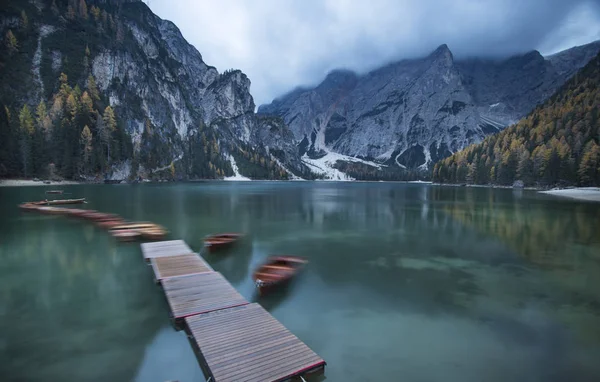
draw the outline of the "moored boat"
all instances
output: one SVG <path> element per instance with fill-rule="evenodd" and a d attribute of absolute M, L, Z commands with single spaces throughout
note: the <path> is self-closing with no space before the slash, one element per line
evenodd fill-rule
<path fill-rule="evenodd" d="M 117 240 L 125 242 L 129 241 L 133 241 L 139 238 L 140 238 L 141 235 L 139 231 L 131 229 L 127 230 L 128 229 L 122 229 L 124 230 L 111 231 L 111 235 L 117 239 Z"/>
<path fill-rule="evenodd" d="M 23 203 L 19 205 L 19 208 L 25 211 L 35 211 L 37 210 L 39 206 L 35 204 L 31 203 Z"/>
<path fill-rule="evenodd" d="M 77 199 L 62 199 L 46 200 L 34 202 L 28 202 L 26 203 L 37 205 L 43 205 L 47 206 L 58 205 L 75 204 L 79 204 L 86 203 L 85 198 L 81 198 Z"/>
<path fill-rule="evenodd" d="M 44 192 L 47 194 L 63 194 L 63 190 L 48 190 Z"/>
<path fill-rule="evenodd" d="M 220 234 L 210 235 L 204 238 L 204 242 L 205 246 L 210 252 L 226 248 L 232 245 L 243 237 L 243 234 L 239 233 L 222 233 Z"/>
<path fill-rule="evenodd" d="M 166 236 L 167 232 L 166 230 L 158 227 L 154 228 L 150 228 L 142 229 L 137 230 L 139 231 L 143 239 L 152 240 L 162 240 Z"/>
<path fill-rule="evenodd" d="M 119 218 L 120 219 L 109 220 L 105 220 L 97 222 L 97 225 L 102 228 L 110 229 L 117 226 L 124 224 L 125 222 L 123 219 Z"/>
<path fill-rule="evenodd" d="M 55 205 L 76 204 L 80 204 L 85 203 L 86 198 L 80 198 L 76 199 L 64 199 L 46 200 L 44 203 L 48 205 Z"/>
<path fill-rule="evenodd" d="M 158 240 L 162 239 L 166 236 L 168 231 L 163 227 L 155 223 L 137 222 L 132 223 L 127 223 L 116 225 L 110 227 L 110 233 L 117 238 L 121 240 L 128 239 L 135 240 L 133 239 L 143 238 L 149 240 Z M 133 235 L 134 231 L 138 235 Z M 121 232 L 125 232 L 122 236 Z"/>
<path fill-rule="evenodd" d="M 253 279 L 260 294 L 265 294 L 273 289 L 286 285 L 294 277 L 299 273 L 308 262 L 305 258 L 294 256 L 281 255 L 283 256 L 272 256 L 267 259 L 267 261 L 256 270 L 253 275 Z"/>

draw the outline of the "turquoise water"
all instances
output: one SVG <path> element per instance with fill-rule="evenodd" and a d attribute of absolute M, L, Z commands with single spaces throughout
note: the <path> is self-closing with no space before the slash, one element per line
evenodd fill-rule
<path fill-rule="evenodd" d="M 158 222 L 171 230 L 171 239 L 182 239 L 198 251 L 206 234 L 222 231 L 242 231 L 250 234 L 245 243 L 225 254 L 205 256 L 212 266 L 229 280 L 248 301 L 257 301 L 328 362 L 326 381 L 597 381 L 600 374 L 600 215 L 600 204 L 564 200 L 530 191 L 444 187 L 416 184 L 382 183 L 266 182 L 210 182 L 182 184 L 88 185 L 60 187 L 74 197 L 87 197 L 88 208 L 117 213 L 128 219 Z M 161 291 L 153 284 L 151 270 L 143 263 L 138 244 L 118 244 L 103 231 L 87 223 L 62 217 L 20 213 L 17 203 L 42 199 L 46 187 L 0 188 L 0 381 L 204 381 L 203 375 L 184 333 L 175 331 L 169 324 L 167 306 Z M 310 262 L 306 270 L 286 291 L 261 299 L 255 295 L 250 274 L 268 255 L 285 253 L 306 256 Z"/>

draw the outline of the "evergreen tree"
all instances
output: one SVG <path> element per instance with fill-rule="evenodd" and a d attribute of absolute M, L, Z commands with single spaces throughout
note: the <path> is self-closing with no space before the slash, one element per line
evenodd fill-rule
<path fill-rule="evenodd" d="M 83 159 L 82 168 L 81 172 L 86 173 L 90 165 L 90 160 L 92 153 L 93 149 L 92 144 L 92 134 L 90 130 L 86 124 L 81 133 L 80 137 L 81 155 Z"/>
<path fill-rule="evenodd" d="M 600 184 L 600 146 L 594 142 L 590 142 L 586 147 L 579 167 L 578 174 L 581 181 L 581 184 L 587 186 L 592 185 L 596 185 Z"/>
<path fill-rule="evenodd" d="M 79 17 L 86 20 L 88 19 L 88 9 L 85 0 L 80 0 L 78 10 L 79 8 Z"/>
<path fill-rule="evenodd" d="M 21 25 L 23 29 L 27 29 L 29 25 L 29 23 L 27 15 L 25 11 L 23 9 L 21 12 Z"/>
<path fill-rule="evenodd" d="M 99 92 L 94 78 L 91 74 L 87 80 L 87 89 L 91 98 L 95 102 L 100 100 Z"/>
<path fill-rule="evenodd" d="M 18 44 L 17 40 L 12 31 L 12 30 L 9 29 L 6 33 L 5 38 L 5 45 L 7 50 L 11 55 L 17 51 L 18 49 Z"/>
<path fill-rule="evenodd" d="M 31 114 L 30 110 L 27 105 L 24 105 L 19 114 L 20 133 L 21 149 L 22 172 L 25 177 L 31 176 L 30 169 L 31 171 L 31 137 L 34 132 L 34 120 Z"/>
<path fill-rule="evenodd" d="M 56 3 L 56 0 L 52 0 L 51 8 L 51 12 L 52 12 L 54 16 L 58 16 L 60 11 L 59 10 Z"/>

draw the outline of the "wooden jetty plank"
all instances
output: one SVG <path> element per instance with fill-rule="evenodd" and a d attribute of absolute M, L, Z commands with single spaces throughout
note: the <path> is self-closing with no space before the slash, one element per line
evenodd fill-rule
<path fill-rule="evenodd" d="M 188 316 L 212 311 L 246 304 L 248 303 L 231 285 L 219 272 L 206 272 L 192 275 L 168 278 L 162 279 L 162 285 L 173 316 L 177 320 Z"/>
<path fill-rule="evenodd" d="M 193 254 L 163 257 L 156 257 L 151 259 L 151 263 L 155 276 L 155 280 L 158 282 L 166 278 L 208 272 L 212 272 L 213 270 L 198 254 Z"/>
<path fill-rule="evenodd" d="M 153 258 L 182 255 L 193 253 L 192 249 L 182 240 L 171 240 L 169 241 L 164 241 L 149 243 L 145 243 L 141 244 L 141 247 L 144 258 L 148 261 Z"/>
<path fill-rule="evenodd" d="M 204 314 L 190 316 L 185 318 L 188 330 L 197 346 L 212 377 L 215 382 L 256 380 L 257 381 L 281 381 L 295 376 L 308 374 L 324 368 L 326 362 L 288 330 L 258 304 L 254 303 L 238 307 L 225 309 Z"/>

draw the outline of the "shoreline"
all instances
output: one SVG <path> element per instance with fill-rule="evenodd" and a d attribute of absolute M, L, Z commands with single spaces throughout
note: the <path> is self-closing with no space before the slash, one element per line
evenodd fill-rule
<path fill-rule="evenodd" d="M 522 190 L 535 191 L 539 193 L 564 199 L 596 202 L 600 202 L 600 187 L 576 187 L 561 189 L 545 189 L 533 187 L 515 188 L 511 186 L 491 185 L 455 184 L 443 183 L 436 183 L 424 181 L 388 181 L 392 183 L 419 184 L 447 187 L 481 188 Z M 0 179 L 0 187 L 56 186 L 95 184 L 105 184 L 104 182 L 92 181 L 74 181 L 70 180 L 52 181 L 48 184 L 41 180 L 21 179 Z M 145 180 L 138 183 L 188 183 L 214 181 L 234 182 L 239 181 L 244 182 L 253 181 L 257 182 L 269 180 L 233 179 L 202 179 L 182 181 L 151 181 Z M 344 183 L 379 183 L 387 181 L 371 181 L 358 180 L 354 181 L 344 181 Z M 341 182 L 334 180 L 313 180 L 316 182 Z M 297 180 L 279 180 L 277 182 L 293 182 Z M 136 184 L 128 181 L 123 181 L 119 184 Z"/>
<path fill-rule="evenodd" d="M 36 180 L 18 179 L 2 179 L 0 182 L 0 187 L 8 187 L 31 186 L 55 186 L 70 185 L 87 184 L 90 182 L 70 181 L 66 180 L 62 181 L 52 181 L 48 184 L 41 180 L 37 181 Z"/>
<path fill-rule="evenodd" d="M 556 189 L 544 191 L 539 191 L 540 193 L 557 197 L 585 201 L 600 202 L 600 188 L 596 187 L 576 187 L 578 188 L 560 189 Z"/>

